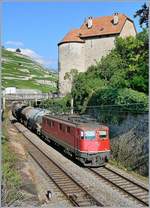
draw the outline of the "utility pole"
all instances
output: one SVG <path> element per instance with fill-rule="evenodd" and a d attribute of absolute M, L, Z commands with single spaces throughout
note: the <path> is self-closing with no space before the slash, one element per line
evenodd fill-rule
<path fill-rule="evenodd" d="M 5 100 L 6 102 L 5 92 L 3 95 L 3 104 L 2 102 L 3 106 L 3 110 L 5 110 Z"/>
<path fill-rule="evenodd" d="M 73 109 L 74 101 L 72 96 L 71 101 L 71 114 L 75 113 L 73 111 Z"/>

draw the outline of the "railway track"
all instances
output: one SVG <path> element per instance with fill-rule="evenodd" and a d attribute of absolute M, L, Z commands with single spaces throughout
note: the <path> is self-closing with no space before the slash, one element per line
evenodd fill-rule
<path fill-rule="evenodd" d="M 148 197 L 149 189 L 145 187 L 132 180 L 117 172 L 116 172 L 110 168 L 105 166 L 106 167 L 95 168 L 97 169 L 91 168 L 88 169 L 97 176 L 100 177 L 113 186 L 117 188 L 129 196 L 133 198 L 141 204 L 147 206 L 149 206 Z"/>
<path fill-rule="evenodd" d="M 73 206 L 80 207 L 84 207 L 97 206 L 101 207 L 104 206 L 104 205 L 92 196 L 86 189 L 86 187 L 84 187 L 74 178 L 66 172 L 63 167 L 51 158 L 46 155 L 42 150 L 31 141 L 32 135 L 31 136 L 32 133 L 28 130 L 24 130 L 25 126 L 22 130 L 21 126 L 14 124 L 14 125 L 19 132 L 22 133 L 25 138 L 29 141 L 28 150 L 28 151 L 30 155 L 36 162 L 45 173 L 55 184 L 60 190 L 67 198 L 72 204 Z"/>

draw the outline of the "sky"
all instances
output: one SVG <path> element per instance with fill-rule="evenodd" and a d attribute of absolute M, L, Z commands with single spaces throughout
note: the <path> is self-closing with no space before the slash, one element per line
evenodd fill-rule
<path fill-rule="evenodd" d="M 17 48 L 21 48 L 23 53 L 32 57 L 39 62 L 44 65 L 57 71 L 58 59 L 58 48 L 57 44 L 65 35 L 69 30 L 80 27 L 86 17 L 91 16 L 95 17 L 111 15 L 116 12 L 125 14 L 133 20 L 134 20 L 135 25 L 138 32 L 142 29 L 139 27 L 138 18 L 134 18 L 133 16 L 136 10 L 140 9 L 145 1 L 138 0 L 136 1 L 124 1 L 116 2 L 118 1 L 80 2 L 81 1 L 73 2 L 34 2 L 3 2 L 2 7 L 2 45 L 10 50 L 14 50 Z"/>

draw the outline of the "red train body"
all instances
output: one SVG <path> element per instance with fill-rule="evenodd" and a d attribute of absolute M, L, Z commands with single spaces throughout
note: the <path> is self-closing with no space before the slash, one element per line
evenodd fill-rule
<path fill-rule="evenodd" d="M 55 117 L 56 116 L 45 115 L 42 120 L 42 124 L 41 133 L 48 141 L 52 141 L 59 145 L 69 154 L 70 154 L 86 166 L 100 166 L 105 164 L 108 160 L 110 156 L 110 147 L 109 132 L 109 128 L 105 126 L 99 124 L 95 122 L 80 122 L 78 118 L 78 122 L 72 121 L 71 122 L 68 118 L 62 119 Z"/>

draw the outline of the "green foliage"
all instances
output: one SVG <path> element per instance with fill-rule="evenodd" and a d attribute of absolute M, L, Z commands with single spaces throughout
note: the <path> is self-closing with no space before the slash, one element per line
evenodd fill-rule
<path fill-rule="evenodd" d="M 125 74 L 124 78 L 128 84 L 128 88 L 129 87 L 135 90 L 148 94 L 148 46 L 148 31 L 145 29 L 144 31 L 140 33 L 135 37 L 129 37 L 125 39 L 121 38 L 117 38 L 115 51 L 120 55 L 124 63 L 124 68 L 120 68 Z"/>
<path fill-rule="evenodd" d="M 141 105 L 139 106 L 143 108 L 143 110 L 146 110 L 148 105 L 148 97 L 143 93 L 135 91 L 131 89 L 121 89 L 119 90 L 118 91 L 118 95 L 116 100 L 114 101 L 118 104 L 128 104 L 126 105 L 133 103 L 131 104 L 135 104 L 137 103 Z"/>
<path fill-rule="evenodd" d="M 146 3 L 144 3 L 141 8 L 142 9 L 137 10 L 134 16 L 135 17 L 139 17 L 139 23 L 142 28 L 144 23 L 148 29 L 149 12 L 149 6 L 146 5 Z"/>
<path fill-rule="evenodd" d="M 67 96 L 62 98 L 58 98 L 50 99 L 43 101 L 40 105 L 40 107 L 45 108 L 49 110 L 50 110 L 50 112 L 55 114 L 66 113 L 70 112 L 70 104 L 71 96 L 69 95 Z"/>
<path fill-rule="evenodd" d="M 88 72 L 86 73 L 80 73 L 74 82 L 74 84 L 72 88 L 72 95 L 74 99 L 74 106 L 77 108 L 75 109 L 80 111 L 83 108 L 85 108 L 90 98 L 93 94 L 96 91 L 100 88 L 104 86 L 104 82 L 98 78 L 94 77 L 89 73 Z"/>
<path fill-rule="evenodd" d="M 148 101 L 147 102 L 148 88 L 148 31 L 145 29 L 135 37 L 129 37 L 125 38 L 117 37 L 115 43 L 115 47 L 109 54 L 104 57 L 94 65 L 90 67 L 85 73 L 79 73 L 74 79 L 74 81 L 71 94 L 74 99 L 75 110 L 80 112 L 84 112 L 88 106 L 93 105 L 120 105 L 124 104 L 125 105 L 138 103 L 140 104 L 137 110 L 143 110 L 147 109 Z M 128 108 L 128 110 L 134 111 L 136 106 Z"/>

